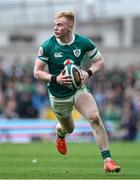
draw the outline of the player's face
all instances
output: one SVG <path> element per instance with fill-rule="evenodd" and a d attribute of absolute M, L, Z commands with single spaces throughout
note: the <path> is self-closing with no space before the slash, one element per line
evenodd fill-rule
<path fill-rule="evenodd" d="M 60 38 L 64 38 L 71 32 L 72 32 L 73 27 L 73 23 L 71 21 L 64 17 L 60 17 L 62 18 L 57 18 L 55 21 L 54 31 L 55 35 L 55 37 L 59 38 L 62 39 Z"/>

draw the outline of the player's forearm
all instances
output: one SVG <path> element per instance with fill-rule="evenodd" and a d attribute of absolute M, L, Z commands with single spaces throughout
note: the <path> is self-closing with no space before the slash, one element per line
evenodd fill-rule
<path fill-rule="evenodd" d="M 100 59 L 93 63 L 89 69 L 93 72 L 91 73 L 94 74 L 98 72 L 99 71 L 104 68 L 104 60 L 102 56 Z"/>
<path fill-rule="evenodd" d="M 40 70 L 34 72 L 34 76 L 35 78 L 40 80 L 51 81 L 51 77 L 52 75 L 47 72 L 43 71 L 38 71 Z"/>

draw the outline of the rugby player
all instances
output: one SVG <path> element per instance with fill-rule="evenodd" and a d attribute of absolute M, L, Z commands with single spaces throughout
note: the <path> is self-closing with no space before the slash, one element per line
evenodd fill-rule
<path fill-rule="evenodd" d="M 34 74 L 35 78 L 43 80 L 46 84 L 48 86 L 49 96 L 52 108 L 55 114 L 58 119 L 58 123 L 56 126 L 56 145 L 57 149 L 61 154 L 65 155 L 67 152 L 67 145 L 65 136 L 68 134 L 73 132 L 74 128 L 74 123 L 73 119 L 72 114 L 73 107 L 75 107 L 81 114 L 90 124 L 93 130 L 94 139 L 99 147 L 104 164 L 104 168 L 105 172 L 120 172 L 121 168 L 114 160 L 112 160 L 109 144 L 108 137 L 100 116 L 96 103 L 93 96 L 87 89 L 85 83 L 84 83 L 80 89 L 71 89 L 68 87 L 72 82 L 70 76 L 64 74 L 64 63 L 67 59 L 71 59 L 76 65 L 80 66 L 82 62 L 84 55 L 88 56 L 91 62 L 91 66 L 86 71 L 82 70 L 83 82 L 85 82 L 92 76 L 104 68 L 104 59 L 100 52 L 97 48 L 93 41 L 82 35 L 74 33 L 75 17 L 73 13 L 69 11 L 61 11 L 55 14 L 54 27 L 54 35 L 43 42 L 40 47 L 38 51 L 38 55 L 35 62 L 34 69 Z M 46 65 L 48 67 L 48 71 L 44 70 Z"/>

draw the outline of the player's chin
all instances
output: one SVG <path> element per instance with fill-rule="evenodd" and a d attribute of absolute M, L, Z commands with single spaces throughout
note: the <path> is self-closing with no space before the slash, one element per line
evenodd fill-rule
<path fill-rule="evenodd" d="M 60 34 L 55 33 L 55 37 L 58 38 L 60 38 Z"/>

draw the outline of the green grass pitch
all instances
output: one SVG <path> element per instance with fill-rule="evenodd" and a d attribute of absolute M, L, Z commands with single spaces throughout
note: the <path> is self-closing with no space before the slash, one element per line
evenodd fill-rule
<path fill-rule="evenodd" d="M 0 144 L 0 179 L 140 179 L 140 143 L 138 142 L 133 143 L 125 142 L 119 142 L 111 143 L 111 148 L 113 157 L 119 164 L 122 168 L 121 173 L 117 173 L 105 174 L 103 168 L 103 162 L 101 157 L 100 152 L 95 143 L 69 143 L 68 148 L 68 156 L 61 155 L 56 151 L 54 143 L 44 142 L 39 143 L 19 144 Z"/>

